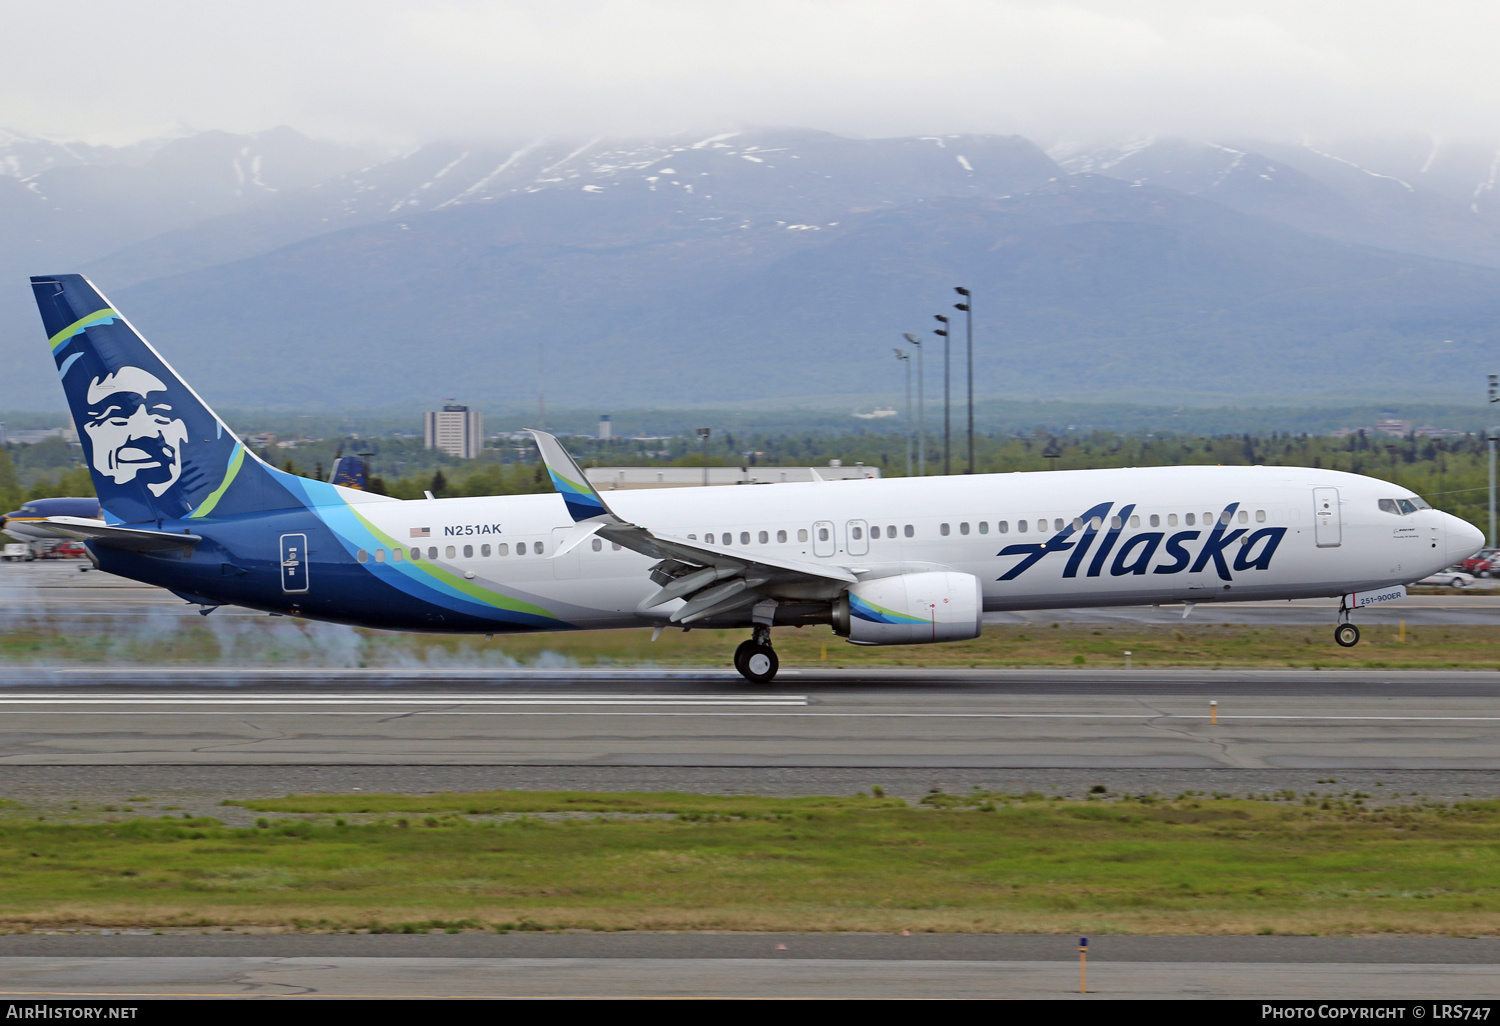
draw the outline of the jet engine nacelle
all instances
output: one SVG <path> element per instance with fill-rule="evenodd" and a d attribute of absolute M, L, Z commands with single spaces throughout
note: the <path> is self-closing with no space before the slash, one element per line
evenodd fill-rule
<path fill-rule="evenodd" d="M 855 644 L 872 645 L 914 644 L 966 640 L 977 637 L 981 629 L 982 601 L 980 580 L 973 575 L 954 572 L 923 572 L 886 577 L 851 585 L 833 604 L 834 632 Z"/>

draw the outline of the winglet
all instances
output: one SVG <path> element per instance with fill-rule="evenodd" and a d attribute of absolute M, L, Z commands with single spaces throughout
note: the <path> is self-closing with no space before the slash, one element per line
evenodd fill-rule
<path fill-rule="evenodd" d="M 576 463 L 556 437 L 540 430 L 527 429 L 535 440 L 556 490 L 561 495 L 570 514 L 577 523 L 604 516 L 617 520 Z"/>

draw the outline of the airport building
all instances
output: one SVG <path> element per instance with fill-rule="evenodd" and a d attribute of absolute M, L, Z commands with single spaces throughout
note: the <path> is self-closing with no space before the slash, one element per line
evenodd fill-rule
<path fill-rule="evenodd" d="M 483 447 L 483 434 L 482 413 L 470 410 L 466 405 L 446 404 L 441 411 L 430 411 L 425 414 L 424 439 L 426 448 L 439 450 L 459 458 L 475 458 Z"/>

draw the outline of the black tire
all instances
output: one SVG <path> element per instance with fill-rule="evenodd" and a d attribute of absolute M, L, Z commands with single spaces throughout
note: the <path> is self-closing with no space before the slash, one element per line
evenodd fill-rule
<path fill-rule="evenodd" d="M 744 642 L 735 650 L 734 663 L 736 670 L 751 683 L 764 684 L 772 682 L 779 668 L 779 661 L 772 647 L 758 644 L 752 640 Z"/>
<path fill-rule="evenodd" d="M 1466 587 L 1466 582 L 1461 578 L 1455 577 L 1450 582 L 1450 586 L 1454 588 L 1462 588 Z"/>
<path fill-rule="evenodd" d="M 1476 572 L 1476 576 L 1482 578 L 1489 578 L 1491 575 L 1491 571 L 1487 569 L 1482 569 Z"/>
<path fill-rule="evenodd" d="M 1360 639 L 1360 632 L 1358 626 L 1349 623 L 1339 625 L 1335 628 L 1334 637 L 1337 644 L 1346 648 L 1356 646 Z"/>

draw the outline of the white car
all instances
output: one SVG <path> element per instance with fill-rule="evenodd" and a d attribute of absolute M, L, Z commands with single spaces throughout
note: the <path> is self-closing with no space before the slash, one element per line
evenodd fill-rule
<path fill-rule="evenodd" d="M 1465 588 L 1472 584 L 1475 580 L 1474 576 L 1462 571 L 1452 570 L 1445 570 L 1424 578 L 1415 583 L 1420 585 L 1443 586 L 1458 588 Z"/>

